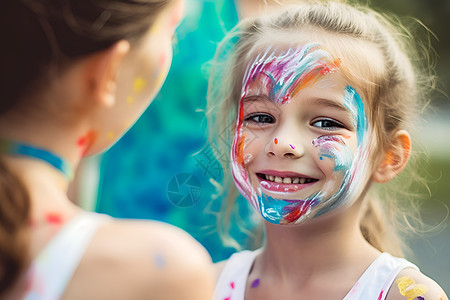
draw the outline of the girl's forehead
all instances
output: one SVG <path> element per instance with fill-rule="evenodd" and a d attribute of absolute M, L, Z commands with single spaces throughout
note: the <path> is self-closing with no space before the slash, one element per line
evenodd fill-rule
<path fill-rule="evenodd" d="M 243 77 L 243 83 L 242 96 L 244 97 L 254 85 L 256 81 L 263 87 L 270 90 L 269 98 L 273 101 L 281 101 L 282 104 L 291 100 L 300 90 L 315 83 L 325 75 L 338 72 L 340 63 L 340 59 L 334 57 L 327 51 L 323 49 L 319 43 L 311 43 L 303 45 L 281 48 L 270 46 L 256 54 L 249 62 Z"/>

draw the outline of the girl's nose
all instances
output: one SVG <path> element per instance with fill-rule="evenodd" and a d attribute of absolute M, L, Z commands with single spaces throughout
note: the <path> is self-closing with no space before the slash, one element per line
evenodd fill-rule
<path fill-rule="evenodd" d="M 282 138 L 274 138 L 270 140 L 266 146 L 266 155 L 271 156 L 282 158 L 289 158 L 293 159 L 302 157 L 304 154 L 304 149 L 302 145 L 298 144 L 297 145 L 290 141 L 286 139 Z"/>

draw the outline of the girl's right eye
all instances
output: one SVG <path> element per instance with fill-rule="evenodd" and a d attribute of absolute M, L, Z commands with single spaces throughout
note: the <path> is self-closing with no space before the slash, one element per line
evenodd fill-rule
<path fill-rule="evenodd" d="M 251 122 L 257 124 L 270 124 L 275 123 L 275 119 L 270 115 L 261 113 L 255 113 L 246 117 L 244 121 L 247 122 Z"/>

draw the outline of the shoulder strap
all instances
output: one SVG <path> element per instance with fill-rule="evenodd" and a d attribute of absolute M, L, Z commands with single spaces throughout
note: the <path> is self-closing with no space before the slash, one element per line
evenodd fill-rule
<path fill-rule="evenodd" d="M 406 268 L 413 268 L 418 269 L 417 266 L 402 258 L 394 257 L 388 253 L 382 253 L 368 268 L 363 274 L 343 300 L 364 300 L 369 299 L 384 300 L 394 280 L 400 271 Z"/>
<path fill-rule="evenodd" d="M 102 214 L 83 212 L 68 222 L 37 257 L 33 262 L 27 274 L 28 280 L 27 288 L 24 300 L 55 300 L 60 299 L 68 283 L 72 277 L 93 237 L 99 226 L 105 222 L 108 218 Z"/>
<path fill-rule="evenodd" d="M 226 263 L 220 275 L 216 285 L 214 296 L 214 300 L 243 300 L 245 296 L 245 290 L 250 268 L 252 267 L 255 257 L 260 253 L 260 249 L 255 251 L 243 251 L 233 254 Z"/>

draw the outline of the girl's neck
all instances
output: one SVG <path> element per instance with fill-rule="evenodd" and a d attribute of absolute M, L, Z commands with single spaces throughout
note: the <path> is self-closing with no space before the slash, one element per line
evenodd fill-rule
<path fill-rule="evenodd" d="M 378 256 L 379 252 L 366 242 L 360 231 L 358 218 L 359 204 L 355 204 L 351 207 L 311 220 L 297 227 L 286 227 L 270 224 L 266 224 L 266 245 L 262 254 L 257 260 L 259 271 L 265 274 L 271 274 L 275 278 L 288 281 L 293 280 L 297 282 L 302 281 L 301 277 L 310 278 L 315 274 L 319 274 L 344 267 L 350 264 L 360 263 L 366 265 Z"/>

